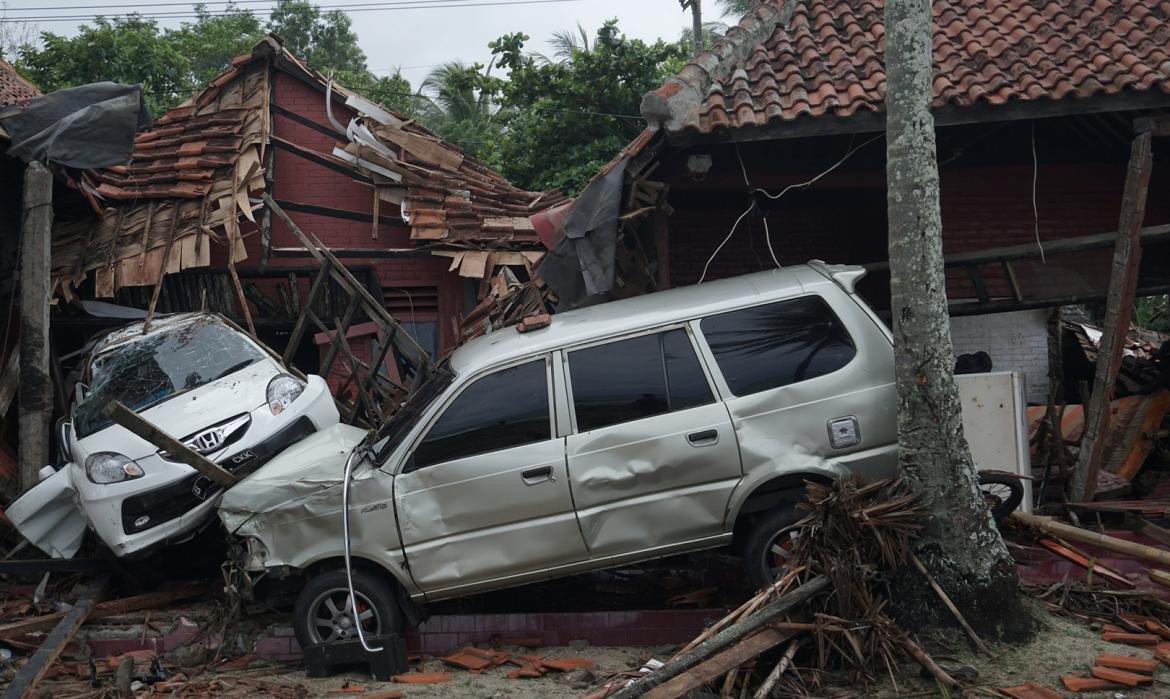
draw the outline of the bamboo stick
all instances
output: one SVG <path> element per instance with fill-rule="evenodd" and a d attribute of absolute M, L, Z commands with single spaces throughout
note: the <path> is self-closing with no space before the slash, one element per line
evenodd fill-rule
<path fill-rule="evenodd" d="M 980 651 L 989 656 L 993 655 L 988 646 L 982 641 L 947 595 L 930 574 L 916 554 L 911 553 L 911 560 L 919 571 L 923 574 L 930 586 Z"/>
<path fill-rule="evenodd" d="M 1078 542 L 1085 543 L 1136 558 L 1170 566 L 1170 552 L 1145 545 L 1094 532 L 1057 521 L 1043 518 L 1016 510 L 1011 516 L 1018 522 Z"/>

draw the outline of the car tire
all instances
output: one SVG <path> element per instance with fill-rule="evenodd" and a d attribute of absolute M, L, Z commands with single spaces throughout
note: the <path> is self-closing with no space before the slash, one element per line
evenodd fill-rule
<path fill-rule="evenodd" d="M 751 525 L 745 538 L 742 553 L 748 580 L 757 589 L 770 585 L 775 579 L 776 570 L 781 564 L 774 552 L 774 545 L 785 550 L 788 545 L 780 538 L 790 538 L 793 531 L 789 528 L 800 519 L 792 503 L 784 503 L 779 506 L 762 514 Z"/>
<path fill-rule="evenodd" d="M 321 573 L 310 579 L 298 596 L 293 610 L 293 626 L 296 637 L 302 648 L 312 645 L 358 639 L 351 611 L 346 604 L 349 598 L 346 574 L 342 568 Z M 367 637 L 401 633 L 404 627 L 404 615 L 396 599 L 394 582 L 369 570 L 354 569 L 352 574 L 354 591 L 359 603 L 359 611 L 363 616 L 363 631 Z"/>

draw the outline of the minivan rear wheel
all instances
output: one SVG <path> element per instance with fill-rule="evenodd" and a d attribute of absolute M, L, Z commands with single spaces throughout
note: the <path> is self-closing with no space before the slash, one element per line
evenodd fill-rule
<path fill-rule="evenodd" d="M 352 605 L 356 604 L 363 634 L 367 637 L 401 633 L 404 626 L 404 616 L 395 598 L 392 584 L 380 576 L 365 570 L 353 570 L 353 583 L 356 602 L 350 597 L 345 570 L 331 570 L 315 576 L 305 585 L 295 603 L 293 623 L 295 635 L 302 648 L 312 645 L 358 639 Z"/>
<path fill-rule="evenodd" d="M 799 519 L 794 506 L 787 503 L 765 513 L 752 523 L 744 540 L 743 557 L 748 579 L 757 590 L 771 584 L 787 564 L 787 559 L 795 542 L 797 531 L 793 526 Z"/>

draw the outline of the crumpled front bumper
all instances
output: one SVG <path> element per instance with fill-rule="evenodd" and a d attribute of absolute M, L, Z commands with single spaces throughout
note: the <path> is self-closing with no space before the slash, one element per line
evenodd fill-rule
<path fill-rule="evenodd" d="M 70 465 L 78 505 L 101 540 L 119 557 L 142 557 L 164 546 L 186 540 L 208 523 L 222 493 L 222 489 L 186 465 L 166 460 L 158 452 L 137 460 L 145 473 L 142 478 L 114 484 L 93 484 L 86 476 L 82 467 L 76 464 Z M 338 420 L 337 410 L 327 386 L 320 377 L 312 376 L 304 392 L 281 415 L 273 416 L 266 405 L 251 410 L 252 423 L 245 435 L 212 458 L 229 471 L 252 470 L 289 446 Z"/>

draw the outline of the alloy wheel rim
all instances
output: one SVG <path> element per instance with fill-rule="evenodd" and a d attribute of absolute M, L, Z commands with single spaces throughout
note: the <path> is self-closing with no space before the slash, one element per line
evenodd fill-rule
<path fill-rule="evenodd" d="M 349 640 L 357 637 L 353 612 L 350 606 L 351 598 L 346 588 L 335 588 L 322 593 L 315 599 L 310 607 L 311 613 L 309 631 L 315 643 L 328 643 Z M 365 637 L 380 635 L 381 625 L 380 616 L 368 597 L 356 591 L 358 617 Z"/>

